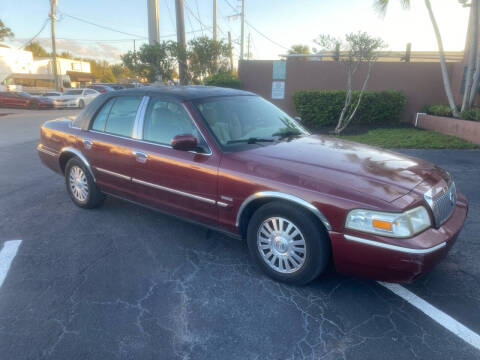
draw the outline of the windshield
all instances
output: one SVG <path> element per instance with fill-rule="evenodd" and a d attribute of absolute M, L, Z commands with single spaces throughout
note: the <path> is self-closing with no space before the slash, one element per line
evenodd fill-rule
<path fill-rule="evenodd" d="M 33 96 L 29 93 L 25 92 L 18 92 L 19 95 L 25 97 L 31 97 Z"/>
<path fill-rule="evenodd" d="M 64 92 L 64 95 L 81 95 L 83 91 L 84 90 L 68 90 Z"/>
<path fill-rule="evenodd" d="M 221 97 L 196 101 L 195 105 L 203 117 L 220 144 L 227 147 L 240 143 L 253 144 L 261 144 L 296 136 L 308 135 L 309 133 L 288 115 L 274 105 L 260 97 L 254 96 L 231 96 L 229 97 Z"/>

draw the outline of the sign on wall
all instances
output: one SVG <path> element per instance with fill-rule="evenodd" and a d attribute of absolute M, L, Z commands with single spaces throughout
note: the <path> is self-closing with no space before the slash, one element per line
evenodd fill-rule
<path fill-rule="evenodd" d="M 275 80 L 286 80 L 286 61 L 284 60 L 281 60 L 277 61 L 273 61 L 273 70 L 272 79 Z"/>
<path fill-rule="evenodd" d="M 272 84 L 272 93 L 271 98 L 274 99 L 284 99 L 285 97 L 285 81 L 273 81 Z"/>

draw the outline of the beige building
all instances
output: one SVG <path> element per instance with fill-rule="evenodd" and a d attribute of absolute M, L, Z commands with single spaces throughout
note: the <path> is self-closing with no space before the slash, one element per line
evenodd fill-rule
<path fill-rule="evenodd" d="M 21 85 L 26 92 L 39 93 L 55 88 L 55 83 L 53 73 L 53 62 L 51 58 L 34 58 L 31 52 L 22 50 L 16 49 L 7 45 L 0 44 L 0 83 L 6 85 Z M 57 72 L 62 87 L 83 87 L 93 82 L 94 80 L 89 62 L 78 60 L 61 58 L 57 58 Z"/>

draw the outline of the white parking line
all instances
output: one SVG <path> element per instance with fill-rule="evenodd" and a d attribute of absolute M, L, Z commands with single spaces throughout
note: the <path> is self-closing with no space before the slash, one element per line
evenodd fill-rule
<path fill-rule="evenodd" d="M 0 287 L 1 287 L 6 277 L 12 262 L 17 253 L 17 251 L 22 241 L 23 240 L 12 240 L 10 241 L 6 241 L 3 245 L 3 247 L 0 252 Z"/>
<path fill-rule="evenodd" d="M 439 324 L 465 341 L 474 347 L 480 350 L 480 336 L 450 316 L 435 307 L 400 285 L 391 283 L 377 282 L 381 285 L 385 287 L 408 302 L 431 318 Z"/>

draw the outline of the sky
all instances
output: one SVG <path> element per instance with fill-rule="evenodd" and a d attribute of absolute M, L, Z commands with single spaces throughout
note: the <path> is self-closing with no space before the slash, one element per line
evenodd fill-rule
<path fill-rule="evenodd" d="M 246 15 L 245 40 L 250 33 L 252 59 L 276 59 L 294 44 L 305 44 L 315 48 L 314 39 L 321 34 L 329 34 L 340 38 L 350 32 L 365 31 L 373 36 L 380 37 L 388 44 L 388 50 L 404 50 L 408 42 L 412 42 L 412 51 L 437 50 L 435 36 L 423 0 L 413 0 L 411 9 L 406 11 L 401 8 L 398 0 L 393 0 L 385 17 L 378 16 L 372 5 L 374 0 L 246 0 Z M 121 54 L 133 49 L 134 41 L 137 48 L 147 41 L 147 0 L 58 0 L 58 7 L 56 32 L 58 52 L 67 51 L 76 56 L 90 57 L 119 63 Z M 15 33 L 15 38 L 5 42 L 19 48 L 38 32 L 47 19 L 49 11 L 49 0 L 0 0 L 0 19 Z M 445 51 L 460 51 L 464 49 L 469 10 L 462 7 L 457 0 L 431 0 L 443 38 Z M 212 0 L 185 0 L 185 24 L 188 40 L 204 35 L 212 36 Z M 239 56 L 240 16 L 233 16 L 240 11 L 241 0 L 218 0 L 218 11 L 219 39 L 227 39 L 227 32 L 232 32 L 235 57 Z M 160 35 L 162 40 L 175 40 L 175 0 L 159 0 Z M 46 49 L 50 51 L 50 23 L 36 38 Z M 72 16 L 108 27 L 128 34 L 107 30 L 76 20 Z"/>

